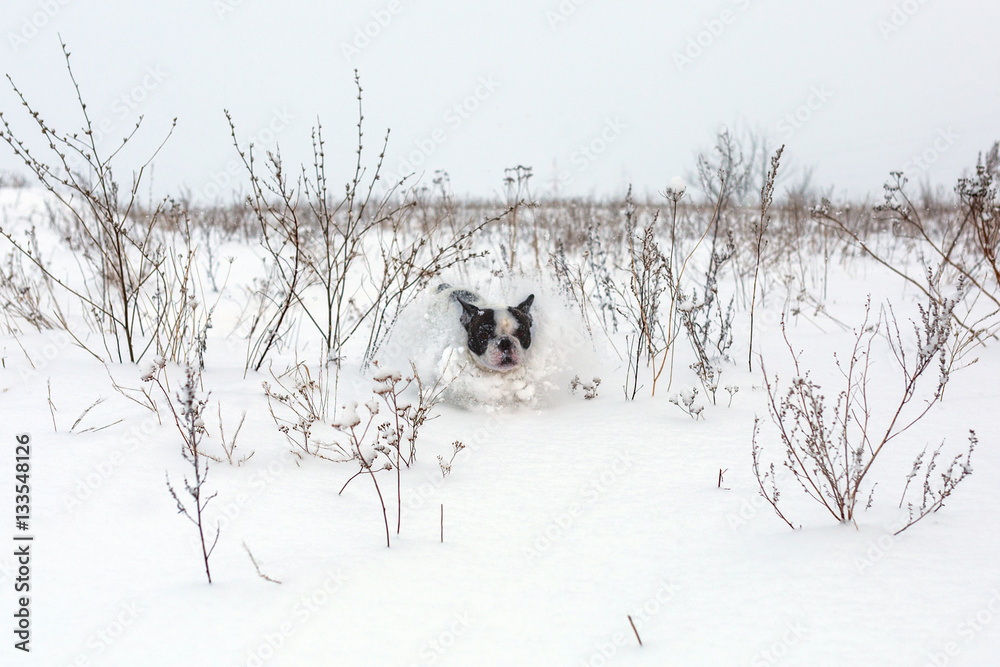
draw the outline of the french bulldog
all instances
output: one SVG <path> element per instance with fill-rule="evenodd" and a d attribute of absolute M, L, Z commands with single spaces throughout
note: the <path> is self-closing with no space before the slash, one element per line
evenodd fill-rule
<path fill-rule="evenodd" d="M 470 357 L 482 369 L 500 373 L 505 373 L 521 367 L 524 362 L 532 341 L 532 321 L 531 308 L 534 298 L 533 293 L 515 306 L 499 306 L 485 304 L 479 295 L 471 291 L 442 284 L 436 289 L 439 294 L 457 303 L 461 308 L 459 320 L 466 333 L 466 343 Z"/>

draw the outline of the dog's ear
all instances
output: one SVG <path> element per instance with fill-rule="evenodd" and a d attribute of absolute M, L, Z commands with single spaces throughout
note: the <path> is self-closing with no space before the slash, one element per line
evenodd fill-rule
<path fill-rule="evenodd" d="M 460 297 L 456 297 L 456 299 L 463 309 L 463 312 L 461 318 L 461 324 L 466 327 L 473 318 L 483 311 L 476 306 L 467 302 Z"/>
<path fill-rule="evenodd" d="M 535 296 L 531 294 L 522 302 L 516 306 L 516 309 L 526 314 L 529 314 L 529 310 L 532 304 Z"/>

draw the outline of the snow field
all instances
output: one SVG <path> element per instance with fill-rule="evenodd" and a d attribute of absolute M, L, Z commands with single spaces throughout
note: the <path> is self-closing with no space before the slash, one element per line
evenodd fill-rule
<path fill-rule="evenodd" d="M 746 370 L 746 313 L 738 313 L 734 347 L 720 383 L 740 386 L 732 401 L 720 388 L 718 405 L 705 404 L 704 419 L 692 420 L 666 399 L 695 385 L 686 341 L 680 340 L 674 384 L 651 398 L 646 377 L 635 401 L 622 400 L 623 368 L 605 341 L 595 339 L 594 354 L 560 346 L 574 315 L 539 286 L 540 320 L 552 336 L 537 348 L 554 367 L 535 379 L 553 382 L 548 401 L 488 409 L 441 405 L 419 436 L 416 464 L 401 475 L 401 534 L 395 535 L 395 476 L 387 472 L 380 482 L 389 510 L 393 546 L 386 550 L 380 505 L 371 482 L 362 475 L 337 494 L 357 466 L 294 456 L 268 411 L 259 373 L 243 376 L 244 342 L 234 330 L 240 293 L 224 292 L 209 341 L 204 386 L 209 391 L 207 451 L 219 457 L 217 403 L 229 436 L 246 410 L 237 452 L 254 455 L 240 466 L 212 462 L 207 487 L 218 494 L 208 510 L 222 530 L 207 586 L 193 527 L 176 513 L 164 476 L 176 485 L 189 473 L 175 426 L 115 392 L 105 369 L 58 331 L 0 336 L 2 443 L 25 431 L 32 435 L 33 639 L 29 657 L 3 645 L 0 662 L 15 665 L 589 665 L 989 665 L 1000 648 L 1000 572 L 997 567 L 1000 466 L 993 435 L 997 430 L 994 348 L 977 349 L 978 362 L 954 374 L 944 401 L 878 462 L 876 502 L 853 526 L 839 525 L 790 484 L 783 489 L 787 512 L 804 529 L 791 532 L 760 497 L 749 463 L 753 416 L 762 417 L 761 442 L 777 458 L 759 367 Z M 831 353 L 848 354 L 854 335 L 833 320 L 858 326 L 868 292 L 874 306 L 891 299 L 905 336 L 915 297 L 868 260 L 832 264 L 824 313 L 809 308 L 774 280 L 758 304 L 754 344 L 781 383 L 791 375 L 779 324 L 784 311 L 790 339 L 828 395 L 838 389 Z M 914 455 L 927 444 L 961 448 L 968 427 L 980 434 L 971 476 L 942 509 L 898 536 L 891 535 L 905 512 L 895 507 Z M 872 393 L 875 412 L 890 405 L 899 385 L 887 349 L 875 346 Z M 230 287 L 246 284 L 259 262 L 252 247 L 235 243 L 223 252 L 235 256 Z M 365 400 L 373 382 L 353 364 L 344 365 L 340 401 Z M 13 560 L 9 548 L 0 554 L 0 614 L 12 608 Z M 596 400 L 569 394 L 568 378 L 603 378 Z M 122 386 L 140 387 L 141 366 L 113 363 L 109 371 Z M 419 336 L 399 349 L 422 362 L 428 338 Z M 450 457 L 455 439 L 465 444 L 445 478 L 435 457 Z M 0 475 L 0 497 L 12 498 L 12 473 Z M 91 409 L 71 434 L 70 425 L 98 396 L 107 399 Z M 294 350 L 283 350 L 274 368 L 294 361 Z M 244 542 L 265 574 L 281 584 L 258 577 Z M 166 371 L 175 389 L 182 371 L 171 364 Z M 821 276 L 820 257 L 807 278 Z"/>

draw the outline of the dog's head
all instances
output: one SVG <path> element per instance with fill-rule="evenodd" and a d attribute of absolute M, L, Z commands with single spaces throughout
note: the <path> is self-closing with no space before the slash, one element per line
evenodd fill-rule
<path fill-rule="evenodd" d="M 533 293 L 516 306 L 503 308 L 482 308 L 460 293 L 454 296 L 462 307 L 461 323 L 467 333 L 467 343 L 469 351 L 476 363 L 486 369 L 499 372 L 506 372 L 521 366 L 524 361 L 526 352 L 531 344 L 531 334 L 532 320 L 530 310 L 534 297 Z"/>

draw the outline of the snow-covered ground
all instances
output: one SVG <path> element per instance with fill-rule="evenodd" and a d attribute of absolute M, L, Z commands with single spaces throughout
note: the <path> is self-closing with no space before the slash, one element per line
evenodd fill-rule
<path fill-rule="evenodd" d="M 754 415 L 763 417 L 761 440 L 773 460 L 781 456 L 767 413 L 760 366 L 746 370 L 746 312 L 737 313 L 735 345 L 720 384 L 740 387 L 730 402 L 726 392 L 695 421 L 667 399 L 697 382 L 687 370 L 687 343 L 681 340 L 674 386 L 651 397 L 647 377 L 633 402 L 622 399 L 625 367 L 601 333 L 586 354 L 566 354 L 563 371 L 603 379 L 592 401 L 564 386 L 545 404 L 486 409 L 441 404 L 419 435 L 416 463 L 400 475 L 401 528 L 396 536 L 395 476 L 384 472 L 392 548 L 386 548 L 382 511 L 371 480 L 359 476 L 337 495 L 358 465 L 294 456 L 272 418 L 261 384 L 270 374 L 243 372 L 246 343 L 233 333 L 223 304 L 208 342 L 203 383 L 208 396 L 206 451 L 220 458 L 219 413 L 228 436 L 247 412 L 235 453 L 253 456 L 241 465 L 212 462 L 206 488 L 218 494 L 208 507 L 209 523 L 222 525 L 208 585 L 194 529 L 177 511 L 166 486 L 190 474 L 172 418 L 148 411 L 113 389 L 111 375 L 121 386 L 139 388 L 144 365 L 101 364 L 57 330 L 0 335 L 0 499 L 0 541 L 0 617 L 6 619 L 0 665 L 197 665 L 214 666 L 307 665 L 588 665 L 993 665 L 1000 654 L 1000 489 L 995 344 L 975 350 L 978 362 L 954 374 L 942 403 L 879 459 L 875 504 L 852 525 L 839 525 L 789 483 L 782 500 L 802 530 L 791 531 L 761 498 L 750 464 Z M 858 326 L 867 294 L 876 305 L 890 299 L 901 319 L 915 315 L 915 293 L 869 259 L 832 260 L 823 311 L 790 307 L 789 292 L 775 279 L 757 306 L 754 346 L 772 372 L 789 377 L 790 360 L 778 322 L 788 312 L 788 336 L 822 385 L 838 378 L 832 354 L 848 355 L 855 335 L 836 321 Z M 980 434 L 971 475 L 939 511 L 894 537 L 905 511 L 895 507 L 916 451 L 947 437 L 948 452 L 961 451 L 968 428 Z M 15 437 L 30 434 L 30 654 L 15 650 L 18 567 L 14 526 Z M 889 408 L 899 389 L 887 346 L 874 346 L 872 412 Z M 4 227 L 23 224 L 36 193 L 4 191 Z M 363 401 L 371 379 L 347 363 L 341 391 Z M 249 248 L 232 248 L 234 284 L 260 264 Z M 464 444 L 444 477 L 436 457 L 451 457 L 456 439 Z M 183 373 L 170 364 L 165 370 L 176 388 Z M 75 419 L 99 398 L 105 398 L 72 429 Z M 568 308 L 552 326 L 572 323 Z"/>

